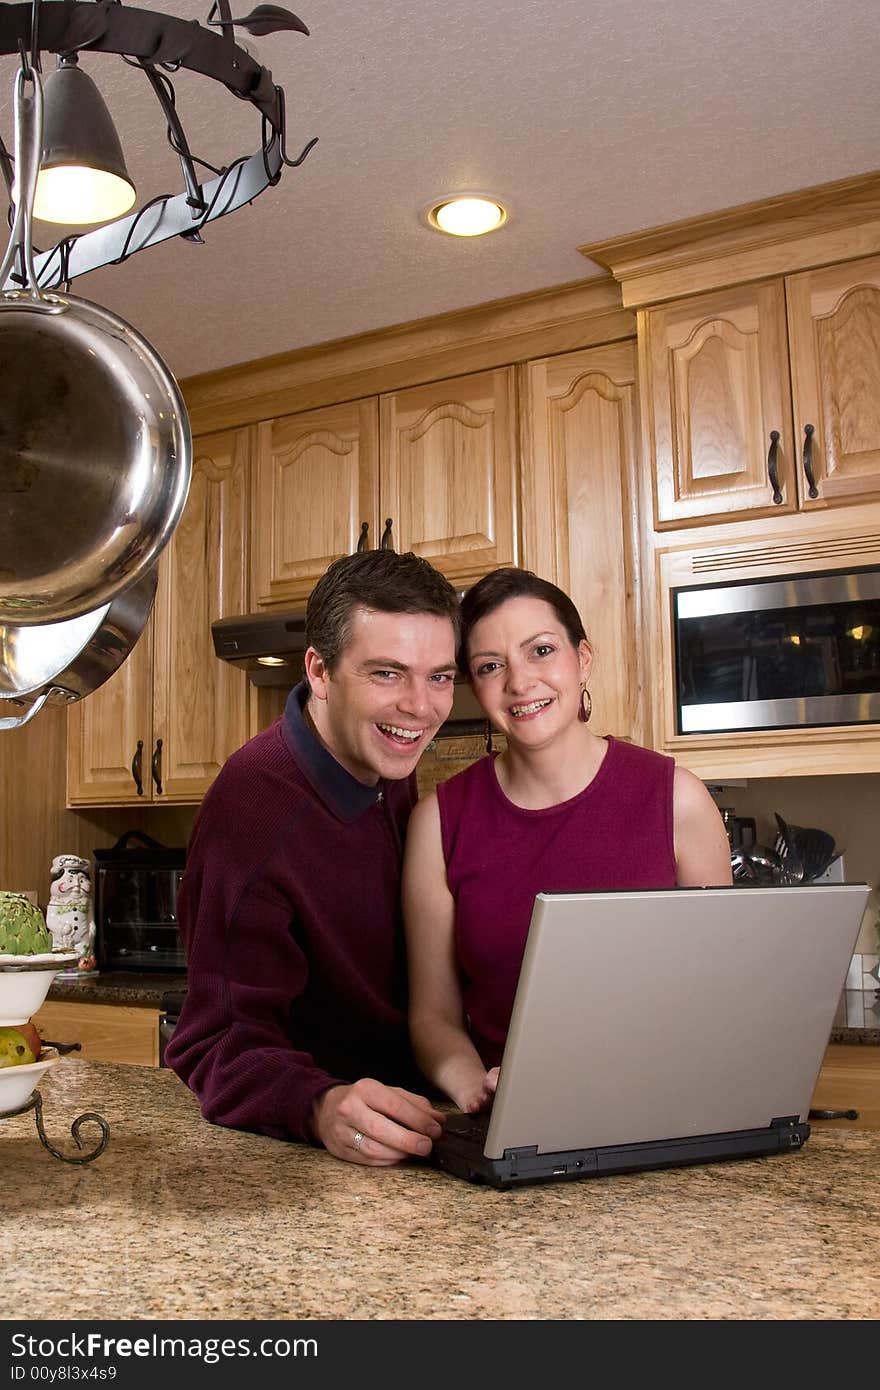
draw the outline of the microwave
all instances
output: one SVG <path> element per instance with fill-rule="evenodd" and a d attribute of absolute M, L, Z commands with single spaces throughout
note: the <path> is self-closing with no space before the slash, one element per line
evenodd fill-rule
<path fill-rule="evenodd" d="M 671 588 L 675 672 L 674 683 L 678 734 L 694 734 L 880 723 L 880 565 L 844 571 L 838 570 L 775 576 L 771 579 Z"/>

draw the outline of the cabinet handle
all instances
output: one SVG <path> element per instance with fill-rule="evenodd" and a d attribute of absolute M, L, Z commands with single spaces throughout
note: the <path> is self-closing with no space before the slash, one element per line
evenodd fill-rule
<path fill-rule="evenodd" d="M 142 796 L 144 792 L 142 776 L 143 741 L 138 739 L 136 750 L 131 765 L 131 774 L 135 784 L 138 797 Z"/>
<path fill-rule="evenodd" d="M 380 548 L 385 549 L 394 550 L 392 527 L 392 518 L 387 518 L 385 522 L 385 528 L 380 543 Z"/>
<path fill-rule="evenodd" d="M 368 550 L 368 532 L 369 526 L 368 522 L 364 522 L 361 527 L 360 534 L 356 548 L 356 553 L 362 553 Z"/>
<path fill-rule="evenodd" d="M 816 499 L 819 495 L 813 471 L 812 460 L 812 439 L 816 428 L 811 424 L 807 424 L 804 430 L 803 467 L 808 485 L 808 494 L 811 499 Z"/>
<path fill-rule="evenodd" d="M 156 746 L 151 761 L 151 773 L 157 794 L 162 795 L 162 775 L 161 762 L 163 741 L 160 737 L 156 742 Z"/>
<path fill-rule="evenodd" d="M 781 504 L 783 500 L 783 495 L 779 487 L 777 455 L 780 436 L 779 430 L 772 430 L 770 436 L 770 445 L 767 463 L 769 481 L 773 489 L 773 503 L 777 505 Z"/>

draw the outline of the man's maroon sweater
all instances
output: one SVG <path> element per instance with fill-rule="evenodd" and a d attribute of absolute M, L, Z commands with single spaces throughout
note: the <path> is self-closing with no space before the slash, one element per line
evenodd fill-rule
<path fill-rule="evenodd" d="M 403 834 L 415 797 L 414 778 L 368 787 L 357 781 L 316 741 L 301 713 L 308 690 L 302 684 L 290 694 L 284 716 L 231 757 L 205 798 L 192 835 L 178 901 L 180 925 L 189 959 L 188 991 L 176 1029 L 166 1049 L 167 1062 L 197 1095 L 206 1120 L 284 1138 L 310 1139 L 309 1117 L 315 1097 L 335 1084 L 367 1076 L 420 1091 L 424 1089 L 409 1052 L 405 1014 L 405 968 L 399 896 Z"/>

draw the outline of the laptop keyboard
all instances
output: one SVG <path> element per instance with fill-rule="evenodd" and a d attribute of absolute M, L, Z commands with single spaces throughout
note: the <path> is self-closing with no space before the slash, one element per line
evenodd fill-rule
<path fill-rule="evenodd" d="M 447 1116 L 444 1128 L 446 1133 L 454 1135 L 461 1138 L 478 1139 L 484 1138 L 487 1132 L 491 1115 L 488 1110 L 476 1113 L 455 1112 Z"/>

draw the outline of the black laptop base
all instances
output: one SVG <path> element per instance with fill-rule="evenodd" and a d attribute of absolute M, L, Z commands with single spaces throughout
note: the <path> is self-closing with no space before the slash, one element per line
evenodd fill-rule
<path fill-rule="evenodd" d="M 457 1116 L 449 1115 L 443 1136 L 434 1144 L 430 1165 L 465 1180 L 502 1189 L 542 1182 L 570 1180 L 776 1154 L 800 1149 L 811 1134 L 810 1125 L 800 1122 L 798 1116 L 776 1118 L 765 1128 L 553 1153 L 538 1153 L 536 1145 L 507 1149 L 502 1158 L 488 1159 L 472 1136 L 455 1133 Z M 461 1116 L 462 1120 L 473 1122 L 474 1116 Z"/>

